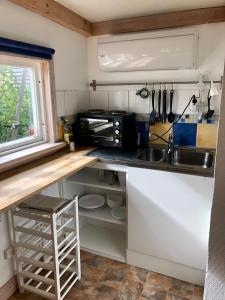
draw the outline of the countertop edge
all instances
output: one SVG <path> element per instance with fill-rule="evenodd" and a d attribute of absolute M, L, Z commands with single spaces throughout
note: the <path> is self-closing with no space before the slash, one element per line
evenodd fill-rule
<path fill-rule="evenodd" d="M 46 158 L 43 163 L 39 164 L 30 163 L 23 167 L 18 168 L 18 171 L 4 179 L 0 180 L 0 212 L 3 212 L 16 205 L 22 202 L 32 196 L 38 193 L 42 190 L 62 179 L 80 170 L 91 163 L 97 161 L 97 158 L 86 156 L 87 153 L 94 150 L 94 148 L 83 148 L 75 152 L 65 153 L 61 153 L 61 155 L 56 156 L 56 158 L 46 162 Z M 25 184 L 31 180 L 31 184 L 27 185 Z"/>

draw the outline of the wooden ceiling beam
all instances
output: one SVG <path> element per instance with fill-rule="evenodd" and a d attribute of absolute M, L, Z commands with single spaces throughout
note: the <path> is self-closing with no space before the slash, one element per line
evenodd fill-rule
<path fill-rule="evenodd" d="M 80 33 L 85 36 L 109 34 L 114 34 L 134 32 L 180 27 L 204 24 L 209 23 L 225 22 L 225 6 L 198 9 L 167 13 L 157 14 L 153 15 L 121 19 L 108 21 L 96 22 L 92 23 L 85 19 L 79 15 L 53 0 L 43 0 L 39 1 L 35 0 L 8 0 L 23 7 L 39 14 L 72 30 Z"/>
<path fill-rule="evenodd" d="M 197 25 L 209 23 L 225 22 L 225 5 L 220 7 L 206 8 L 175 12 L 158 14 L 146 16 L 129 18 L 107 21 L 98 22 L 92 23 L 92 35 L 115 34 L 141 31 L 162 29 L 179 27 Z"/>
<path fill-rule="evenodd" d="M 89 36 L 92 35 L 92 23 L 87 20 L 83 18 L 79 15 L 53 0 L 43 0 L 39 1 L 35 0 L 10 0 L 10 2 L 14 3 L 32 11 L 41 15 L 55 22 L 81 34 L 85 36 Z"/>

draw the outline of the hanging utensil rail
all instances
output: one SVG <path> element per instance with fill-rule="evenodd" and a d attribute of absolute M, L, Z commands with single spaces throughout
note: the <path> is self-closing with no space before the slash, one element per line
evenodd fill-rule
<path fill-rule="evenodd" d="M 163 85 L 170 84 L 172 85 L 177 84 L 197 84 L 200 82 L 196 81 L 163 81 L 145 82 L 98 82 L 95 80 L 93 80 L 90 84 L 94 91 L 96 91 L 97 87 L 100 86 L 104 87 L 105 86 L 124 86 L 139 85 L 143 86 L 144 85 L 154 85 L 159 84 Z M 220 88 L 222 85 L 223 78 L 221 76 L 221 80 L 216 80 L 212 82 L 216 83 L 220 84 Z M 206 84 L 210 84 L 211 82 L 212 81 L 202 81 L 202 83 Z"/>

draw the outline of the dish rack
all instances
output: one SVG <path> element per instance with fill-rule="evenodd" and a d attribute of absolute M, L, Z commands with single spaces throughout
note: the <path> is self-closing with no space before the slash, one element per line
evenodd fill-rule
<path fill-rule="evenodd" d="M 63 300 L 67 294 L 76 282 L 81 279 L 80 260 L 80 248 L 79 233 L 78 210 L 78 199 L 76 196 L 73 200 L 66 201 L 56 211 L 50 212 L 30 208 L 18 207 L 11 210 L 11 217 L 13 232 L 13 237 L 15 252 L 15 258 L 19 288 L 22 293 L 25 290 L 43 297 L 50 299 Z M 48 201 L 48 196 L 45 200 Z"/>

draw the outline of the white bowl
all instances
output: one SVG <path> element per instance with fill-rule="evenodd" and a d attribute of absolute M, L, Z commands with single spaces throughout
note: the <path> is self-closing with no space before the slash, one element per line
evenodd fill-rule
<path fill-rule="evenodd" d="M 118 220 L 122 221 L 126 219 L 126 207 L 124 206 L 120 206 L 122 207 L 115 207 L 111 209 L 111 213 L 112 217 Z"/>
<path fill-rule="evenodd" d="M 115 194 L 108 194 L 107 197 L 107 205 L 111 208 L 117 207 L 122 205 L 123 203 L 123 196 Z"/>

